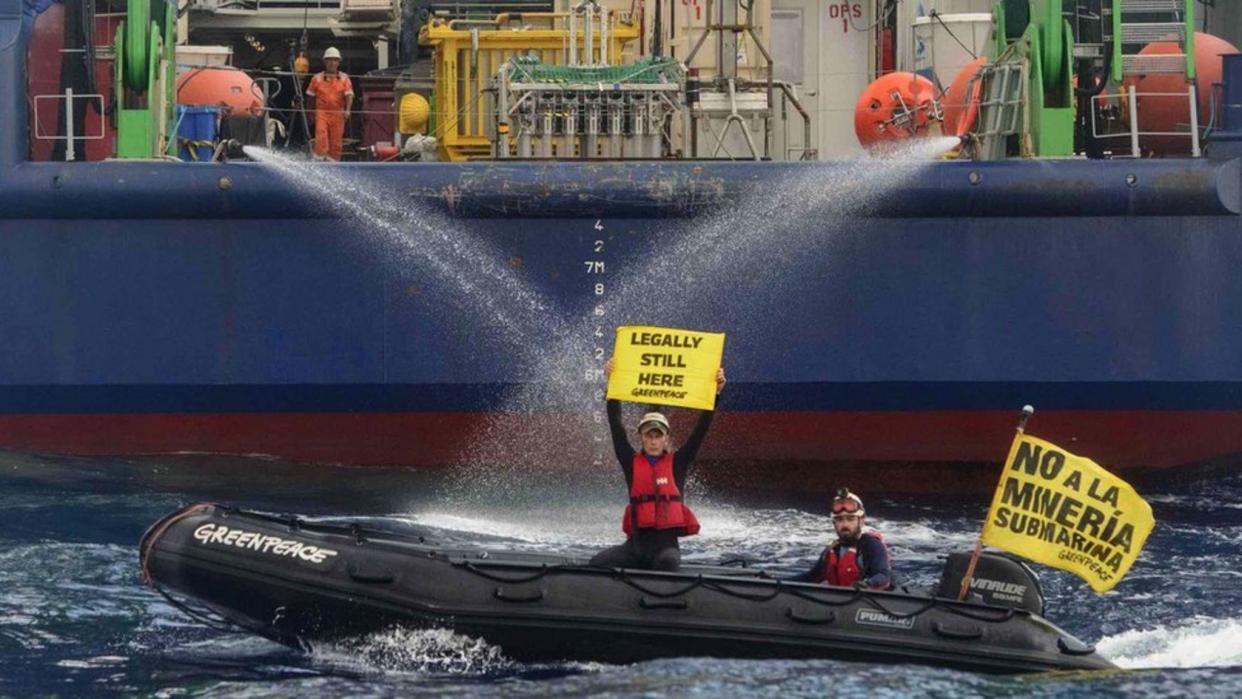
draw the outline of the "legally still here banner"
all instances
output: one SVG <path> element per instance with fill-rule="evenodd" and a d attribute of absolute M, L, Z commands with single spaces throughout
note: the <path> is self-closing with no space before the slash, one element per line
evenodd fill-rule
<path fill-rule="evenodd" d="M 608 385 L 607 398 L 618 400 L 713 410 L 716 396 L 716 374 L 721 365 L 725 337 L 724 333 L 712 333 L 644 326 L 623 326 L 618 328 L 613 358 L 614 364 Z"/>

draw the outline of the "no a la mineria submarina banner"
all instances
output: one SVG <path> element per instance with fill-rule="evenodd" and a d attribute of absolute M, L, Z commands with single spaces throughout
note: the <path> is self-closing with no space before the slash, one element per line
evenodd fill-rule
<path fill-rule="evenodd" d="M 607 398 L 613 399 L 709 410 L 713 410 L 716 397 L 716 373 L 721 366 L 725 334 L 645 326 L 623 326 L 618 328 L 613 357 L 613 369 L 608 381 Z"/>
<path fill-rule="evenodd" d="M 1150 507 L 1130 485 L 1087 458 L 1074 455 L 1049 442 L 1019 433 L 1014 441 L 984 526 L 982 543 L 1079 575 L 1099 594 L 1112 588 L 1131 569 L 1155 523 Z"/>

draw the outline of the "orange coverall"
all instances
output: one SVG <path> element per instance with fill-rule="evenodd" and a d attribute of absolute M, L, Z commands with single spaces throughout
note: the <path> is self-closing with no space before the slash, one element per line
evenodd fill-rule
<path fill-rule="evenodd" d="M 315 98 L 316 120 L 314 150 L 317 155 L 326 156 L 334 160 L 341 160 L 342 140 L 345 124 L 345 111 L 347 99 L 354 95 L 351 79 L 344 71 L 331 74 L 320 72 L 313 76 L 305 94 Z"/>

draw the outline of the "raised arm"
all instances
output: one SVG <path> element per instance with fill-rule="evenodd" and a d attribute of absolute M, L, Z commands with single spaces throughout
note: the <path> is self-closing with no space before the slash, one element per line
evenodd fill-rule
<path fill-rule="evenodd" d="M 606 403 L 606 411 L 615 454 L 626 478 L 627 486 L 632 483 L 632 468 L 635 451 L 631 445 L 621 419 L 621 404 L 619 400 L 608 399 Z M 613 366 L 613 361 L 611 357 L 605 364 L 605 377 L 610 376 Z"/>
<path fill-rule="evenodd" d="M 710 426 L 713 416 L 713 411 L 701 411 L 698 421 L 687 440 L 674 454 L 674 478 L 679 488 L 683 488 L 685 479 Z"/>
<path fill-rule="evenodd" d="M 630 478 L 633 458 L 635 451 L 629 442 L 627 434 L 621 420 L 621 402 L 616 400 L 608 400 L 606 404 L 606 410 L 612 439 L 615 453 L 618 460 L 625 472 L 628 484 Z"/>
<path fill-rule="evenodd" d="M 687 439 L 674 456 L 674 480 L 679 488 L 683 488 L 689 470 L 705 437 L 714 415 L 714 411 L 702 411 L 696 425 Z M 724 371 L 721 367 L 716 374 L 717 394 L 721 392 L 726 382 Z"/>

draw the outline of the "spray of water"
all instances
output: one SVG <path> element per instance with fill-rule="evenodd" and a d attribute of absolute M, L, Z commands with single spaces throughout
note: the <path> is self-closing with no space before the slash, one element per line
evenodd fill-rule
<path fill-rule="evenodd" d="M 360 242 L 368 251 L 381 250 L 396 268 L 414 266 L 432 271 L 455 294 L 448 300 L 463 307 L 482 320 L 482 325 L 496 328 L 514 349 L 530 345 L 532 339 L 563 333 L 563 321 L 547 299 L 501 261 L 507 258 L 487 242 L 441 214 L 413 204 L 394 191 L 388 191 L 384 183 L 335 166 L 310 163 L 306 159 L 248 145 L 245 154 L 309 190 L 320 199 L 327 201 L 358 226 L 354 232 L 361 233 Z"/>
<path fill-rule="evenodd" d="M 509 355 L 538 380 L 524 384 L 475 434 L 445 498 L 467 511 L 508 506 L 526 522 L 545 500 L 551 477 L 556 479 L 555 491 L 576 493 L 573 506 L 583 511 L 547 513 L 549 528 L 563 521 L 597 521 L 615 499 L 618 479 L 602 410 L 602 376 L 597 348 L 611 339 L 595 337 L 594 329 L 636 322 L 679 326 L 706 317 L 721 329 L 740 324 L 747 313 L 772 304 L 781 286 L 767 283 L 747 304 L 718 298 L 711 282 L 723 275 L 759 274 L 776 280 L 791 261 L 807 258 L 803 251 L 828 247 L 843 225 L 922 170 L 928 158 L 955 144 L 956 138 L 913 142 L 905 150 L 831 169 L 808 165 L 792 170 L 785 180 L 745 194 L 737 204 L 680 224 L 663 224 L 644 232 L 645 262 L 611 278 L 607 315 L 568 323 L 535 289 L 498 261 L 505 259 L 486 242 L 437 212 L 414 207 L 378 181 L 337 167 L 316 165 L 258 148 L 247 148 L 247 154 L 311 190 L 359 225 L 365 244 L 397 252 L 395 263 L 429 269 L 456 291 L 455 300 L 499 329 L 514 351 Z M 560 417 L 556 425 L 556 440 L 539 439 L 530 428 L 532 415 L 547 417 L 551 405 Z M 642 302 L 653 294 L 674 301 L 654 306 Z M 533 339 L 557 338 L 551 348 Z"/>
<path fill-rule="evenodd" d="M 859 160 L 831 170 L 808 163 L 784 179 L 748 193 L 736 204 L 682 224 L 658 223 L 643 233 L 648 249 L 639 257 L 644 263 L 610 277 L 605 316 L 589 316 L 556 337 L 558 341 L 540 355 L 532 373 L 539 380 L 522 386 L 480 431 L 450 487 L 450 500 L 469 511 L 501 501 L 526 512 L 538 512 L 554 476 L 556 491 L 575 493 L 569 512 L 558 507 L 557 516 L 568 521 L 591 515 L 605 503 L 615 502 L 620 482 L 603 413 L 602 361 L 597 348 L 609 346 L 612 337 L 597 338 L 597 329 L 629 324 L 712 326 L 719 330 L 744 325 L 747 314 L 776 308 L 782 286 L 779 281 L 788 268 L 811 257 L 821 265 L 817 274 L 831 273 L 821 263 L 832 256 L 823 253 L 860 213 L 870 210 L 926 169 L 929 157 L 955 146 L 957 138 L 915 142 L 880 159 Z M 566 411 L 555 427 L 555 440 L 537 440 L 521 422 L 551 404 Z M 749 299 L 720 298 L 713 281 L 723 277 L 767 279 Z M 646 302 L 652 298 L 668 300 L 660 305 Z"/>

